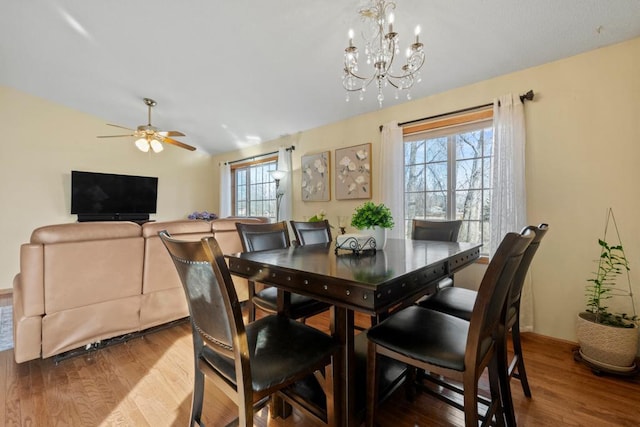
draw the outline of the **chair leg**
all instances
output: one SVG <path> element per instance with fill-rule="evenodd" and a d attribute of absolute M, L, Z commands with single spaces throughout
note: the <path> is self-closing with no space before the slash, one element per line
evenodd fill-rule
<path fill-rule="evenodd" d="M 411 365 L 407 365 L 407 371 L 405 381 L 405 397 L 407 401 L 412 402 L 415 400 L 416 394 L 416 382 L 418 377 L 417 372 L 418 374 L 418 369 Z M 420 374 L 424 375 L 424 371 L 422 369 Z"/>
<path fill-rule="evenodd" d="M 510 385 L 510 380 L 508 359 L 506 341 L 506 332 L 502 326 L 502 338 L 496 342 L 496 352 L 495 359 L 497 380 L 499 383 L 497 391 L 499 394 L 499 398 L 502 404 L 502 411 L 508 427 L 516 427 L 516 420 Z"/>
<path fill-rule="evenodd" d="M 333 356 L 332 361 L 330 366 L 325 367 L 324 378 L 324 387 L 326 399 L 326 405 L 327 427 L 335 427 L 339 426 L 339 422 L 336 418 L 335 403 L 335 397 L 333 391 L 334 387 L 333 368 L 333 363 L 335 363 L 335 358 L 339 356 Z"/>
<path fill-rule="evenodd" d="M 255 282 L 251 281 L 248 281 L 248 298 L 247 303 L 248 315 L 248 319 L 249 323 L 254 322 L 255 320 L 256 310 L 255 305 L 253 301 L 253 299 L 255 295 Z"/>
<path fill-rule="evenodd" d="M 374 427 L 374 422 L 376 414 L 375 412 L 378 399 L 378 380 L 379 382 L 378 373 L 378 357 L 375 343 L 368 341 L 367 366 L 367 372 L 366 379 L 367 383 L 366 404 L 366 427 Z"/>
<path fill-rule="evenodd" d="M 463 395 L 464 403 L 463 401 L 465 424 L 466 427 L 478 427 L 478 381 L 474 374 L 470 371 L 464 373 L 465 375 L 463 381 Z"/>
<path fill-rule="evenodd" d="M 517 373 L 516 377 L 520 380 L 524 393 L 527 398 L 531 398 L 532 396 L 525 368 L 523 355 L 522 352 L 520 332 L 519 323 L 519 319 L 516 319 L 516 321 L 512 327 L 511 331 L 512 335 L 512 339 L 516 364 Z"/>
<path fill-rule="evenodd" d="M 239 407 L 238 415 L 238 427 L 253 427 L 253 402 L 245 396 L 243 401 L 241 398 L 237 405 L 242 405 L 242 407 Z"/>
<path fill-rule="evenodd" d="M 190 418 L 190 426 L 201 426 L 201 416 L 203 404 L 204 382 L 204 375 L 198 367 L 196 362 L 194 380 L 194 388 L 192 398 L 192 402 Z"/>
<path fill-rule="evenodd" d="M 503 398 L 503 394 L 502 381 L 509 382 L 509 378 L 505 369 L 507 365 L 500 362 L 501 358 L 500 352 L 495 353 L 489 365 L 489 374 L 491 405 L 487 414 L 487 419 L 485 419 L 483 425 L 493 425 L 491 418 L 495 416 L 495 425 L 501 427 L 505 425 L 505 417 L 507 426 L 511 427 L 515 427 L 515 417 L 513 413 L 513 406 L 510 401 L 510 389 L 506 390 L 509 395 L 509 403 L 505 404 Z M 512 409 L 505 408 L 505 405 Z M 513 415 L 513 419 L 509 418 Z"/>

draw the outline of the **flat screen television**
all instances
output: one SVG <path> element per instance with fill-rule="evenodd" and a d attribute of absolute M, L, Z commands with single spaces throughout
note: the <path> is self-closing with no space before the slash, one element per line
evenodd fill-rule
<path fill-rule="evenodd" d="M 148 220 L 149 214 L 157 212 L 157 193 L 158 177 L 135 176 L 81 171 L 71 171 L 71 214 L 78 214 L 78 221 L 123 220 Z"/>

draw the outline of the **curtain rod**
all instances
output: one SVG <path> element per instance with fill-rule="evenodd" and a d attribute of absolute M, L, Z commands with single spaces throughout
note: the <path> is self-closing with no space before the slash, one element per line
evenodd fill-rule
<path fill-rule="evenodd" d="M 403 126 L 423 121 L 435 119 L 456 114 L 464 113 L 470 111 L 481 108 L 488 107 L 493 105 L 493 103 L 487 103 L 454 111 L 417 119 L 400 123 L 398 123 L 398 126 Z M 534 93 L 532 89 L 527 92 L 519 96 L 521 102 L 524 103 L 526 99 L 530 101 L 534 99 Z M 384 125 L 380 125 L 378 130 L 382 131 Z"/>
<path fill-rule="evenodd" d="M 237 163 L 251 160 L 276 154 L 280 151 L 272 151 L 274 152 L 270 152 L 257 155 L 240 159 L 226 162 L 223 163 L 226 165 L 228 165 Z M 293 151 L 295 150 L 295 146 L 293 145 L 291 146 L 286 148 L 286 151 Z"/>

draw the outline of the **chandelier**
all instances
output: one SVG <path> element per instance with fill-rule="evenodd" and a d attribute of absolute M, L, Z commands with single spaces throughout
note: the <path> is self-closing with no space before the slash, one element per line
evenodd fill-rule
<path fill-rule="evenodd" d="M 399 36 L 393 29 L 394 16 L 392 12 L 396 6 L 395 2 L 382 0 L 372 0 L 370 5 L 358 11 L 363 21 L 369 25 L 369 36 L 363 32 L 363 36 L 365 43 L 364 55 L 368 66 L 373 66 L 372 70 L 363 75 L 359 69 L 359 49 L 353 44 L 354 30 L 349 29 L 349 44 L 344 53 L 344 63 L 343 86 L 347 90 L 346 101 L 350 101 L 350 93 L 359 91 L 359 99 L 363 100 L 368 87 L 374 82 L 377 89 L 377 100 L 381 108 L 384 100 L 383 89 L 391 85 L 395 90 L 395 98 L 398 99 L 400 92 L 406 91 L 407 99 L 411 99 L 410 88 L 417 82 L 421 82 L 420 70 L 425 60 L 423 45 L 419 40 L 420 26 L 415 27 L 415 41 L 406 49 L 406 63 L 398 70 L 394 70 L 394 61 L 400 55 Z"/>

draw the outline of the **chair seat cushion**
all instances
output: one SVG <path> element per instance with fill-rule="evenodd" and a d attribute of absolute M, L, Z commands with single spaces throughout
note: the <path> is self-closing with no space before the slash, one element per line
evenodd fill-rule
<path fill-rule="evenodd" d="M 329 336 L 318 330 L 284 316 L 270 315 L 250 323 L 246 327 L 252 378 L 252 384 L 254 391 L 262 391 L 270 389 L 274 386 L 289 382 L 299 377 L 301 373 L 308 372 L 314 368 L 324 366 L 325 362 L 330 354 L 335 354 L 339 347 L 338 343 Z M 218 355 L 212 349 L 207 349 L 203 354 L 203 358 L 215 369 L 220 372 L 231 382 L 235 383 L 234 365 L 233 360 Z"/>
<path fill-rule="evenodd" d="M 290 308 L 291 312 L 291 317 L 295 319 L 311 316 L 321 312 L 329 308 L 329 304 L 299 294 L 291 293 L 291 304 Z M 278 289 L 275 287 L 268 287 L 255 294 L 252 302 L 260 309 L 269 313 L 277 313 L 277 293 Z"/>
<path fill-rule="evenodd" d="M 442 289 L 418 303 L 420 306 L 452 315 L 453 316 L 469 321 L 471 316 L 476 299 L 477 292 L 472 290 L 456 287 L 448 287 Z"/>
<path fill-rule="evenodd" d="M 367 337 L 377 344 L 416 360 L 458 371 L 465 371 L 464 359 L 469 325 L 468 321 L 443 313 L 414 305 L 395 313 L 379 324 L 371 328 L 367 333 Z M 481 355 L 485 354 L 492 343 L 488 338 L 481 346 Z"/>

